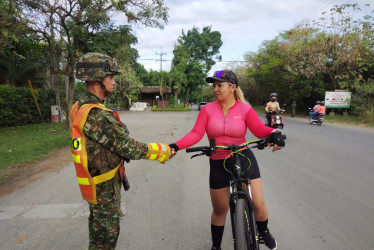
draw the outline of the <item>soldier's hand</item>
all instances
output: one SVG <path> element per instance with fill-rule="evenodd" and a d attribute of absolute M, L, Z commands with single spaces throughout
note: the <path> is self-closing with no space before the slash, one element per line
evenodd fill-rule
<path fill-rule="evenodd" d="M 159 162 L 163 164 L 164 164 L 167 162 L 171 155 L 171 149 L 169 145 L 168 144 L 160 143 L 147 143 L 148 147 L 148 151 L 146 156 L 145 159 L 158 161 Z"/>

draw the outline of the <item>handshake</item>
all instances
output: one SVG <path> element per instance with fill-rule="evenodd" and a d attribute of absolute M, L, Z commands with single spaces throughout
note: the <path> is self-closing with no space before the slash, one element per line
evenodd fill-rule
<path fill-rule="evenodd" d="M 146 156 L 145 159 L 150 160 L 154 160 L 164 164 L 175 155 L 178 149 L 177 145 L 173 143 L 173 144 L 168 145 L 164 143 L 147 143 L 148 147 L 148 151 Z"/>

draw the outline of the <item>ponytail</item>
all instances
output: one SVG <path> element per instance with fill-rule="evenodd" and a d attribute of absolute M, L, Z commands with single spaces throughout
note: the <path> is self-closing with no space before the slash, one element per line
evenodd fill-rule
<path fill-rule="evenodd" d="M 235 91 L 234 94 L 235 99 L 239 102 L 240 102 L 244 103 L 249 104 L 247 100 L 244 97 L 244 95 L 242 91 L 239 86 L 238 86 Z"/>

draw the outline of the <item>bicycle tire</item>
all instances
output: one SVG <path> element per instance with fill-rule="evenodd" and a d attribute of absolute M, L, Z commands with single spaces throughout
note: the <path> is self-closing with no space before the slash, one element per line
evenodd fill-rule
<path fill-rule="evenodd" d="M 234 227 L 234 246 L 235 250 L 257 250 L 256 239 L 253 238 L 253 234 L 250 232 L 251 228 L 250 224 L 249 226 L 250 220 L 250 216 L 248 207 L 245 200 L 246 199 L 240 198 L 236 201 L 234 219 L 235 224 Z"/>

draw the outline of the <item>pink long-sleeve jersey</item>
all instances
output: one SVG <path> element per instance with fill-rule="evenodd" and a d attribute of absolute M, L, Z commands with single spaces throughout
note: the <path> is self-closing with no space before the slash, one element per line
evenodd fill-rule
<path fill-rule="evenodd" d="M 210 102 L 202 108 L 199 114 L 193 129 L 181 139 L 176 142 L 179 149 L 184 149 L 192 146 L 200 141 L 206 132 L 209 139 L 216 139 L 216 145 L 220 145 L 227 146 L 233 144 L 240 144 L 246 141 L 245 137 L 247 128 L 258 138 L 264 138 L 269 136 L 274 129 L 268 127 L 263 124 L 255 111 L 250 105 L 236 101 L 235 105 L 231 107 L 226 117 L 224 115 L 223 110 L 218 101 Z M 217 153 L 210 157 L 215 160 L 220 159 L 225 159 L 229 152 L 217 150 Z"/>

